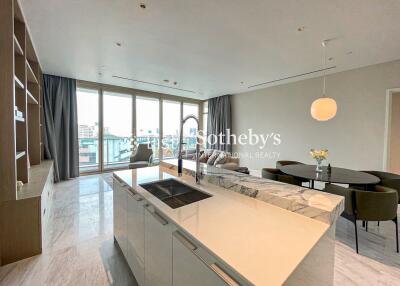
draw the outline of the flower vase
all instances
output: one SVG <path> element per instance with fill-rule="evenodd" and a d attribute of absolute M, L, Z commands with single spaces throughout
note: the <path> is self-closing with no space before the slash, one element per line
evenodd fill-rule
<path fill-rule="evenodd" d="M 317 164 L 316 167 L 316 171 L 317 173 L 321 173 L 323 171 L 322 166 L 322 161 L 324 160 L 320 159 L 316 159 Z"/>

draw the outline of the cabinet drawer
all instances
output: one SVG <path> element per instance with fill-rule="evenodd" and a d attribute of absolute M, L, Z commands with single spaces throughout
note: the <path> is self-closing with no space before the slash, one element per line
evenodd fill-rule
<path fill-rule="evenodd" d="M 118 180 L 114 176 L 113 181 L 113 201 L 114 237 L 120 247 L 123 254 L 127 259 L 127 193 L 123 191 L 122 187 Z"/>
<path fill-rule="evenodd" d="M 210 286 L 236 286 L 245 285 L 228 270 L 223 267 L 215 258 L 202 248 L 198 246 L 191 240 L 179 231 L 175 231 L 173 234 L 173 286 L 185 286 L 183 285 L 199 286 L 205 285 Z"/>
<path fill-rule="evenodd" d="M 145 285 L 155 286 L 159 285 L 168 286 L 172 285 L 172 224 L 167 220 L 156 210 L 151 206 L 146 205 L 145 210 L 145 281 Z"/>
<path fill-rule="evenodd" d="M 127 238 L 127 260 L 130 267 L 139 285 L 141 286 L 145 284 L 144 271 L 144 249 L 145 245 L 144 226 L 144 202 L 143 198 L 138 195 L 133 194 L 130 190 L 126 190 L 127 194 Z"/>

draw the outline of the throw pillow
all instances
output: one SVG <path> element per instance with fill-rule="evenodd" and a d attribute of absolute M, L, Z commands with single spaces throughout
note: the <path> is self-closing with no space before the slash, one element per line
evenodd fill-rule
<path fill-rule="evenodd" d="M 220 153 L 220 151 L 216 150 L 214 150 L 211 156 L 208 158 L 207 163 L 209 165 L 213 165 L 215 161 L 218 157 Z"/>
<path fill-rule="evenodd" d="M 219 164 L 223 164 L 227 162 L 229 158 L 229 153 L 225 152 L 221 152 L 217 158 L 214 163 L 214 167 L 215 166 Z"/>
<path fill-rule="evenodd" d="M 200 157 L 199 160 L 201 163 L 205 163 L 207 162 L 209 157 L 207 153 L 205 152 L 203 152 Z"/>

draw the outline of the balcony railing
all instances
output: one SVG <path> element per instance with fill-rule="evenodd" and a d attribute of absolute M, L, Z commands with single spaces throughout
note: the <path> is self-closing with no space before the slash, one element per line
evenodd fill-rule
<path fill-rule="evenodd" d="M 123 166 L 129 163 L 132 152 L 132 137 L 114 137 L 112 138 L 105 138 L 103 142 L 103 154 L 104 168 L 112 168 L 116 166 Z M 81 172 L 99 170 L 99 140 L 96 138 L 79 138 L 79 164 Z M 164 136 L 162 143 L 163 143 L 162 148 L 163 158 L 176 158 L 178 154 L 178 148 L 179 136 Z M 151 144 L 153 151 L 153 157 L 156 162 L 160 158 L 159 153 L 159 137 L 144 136 L 136 137 L 136 144 Z M 184 137 L 183 139 L 186 144 L 184 148 L 186 150 L 195 148 L 196 142 L 196 137 Z"/>

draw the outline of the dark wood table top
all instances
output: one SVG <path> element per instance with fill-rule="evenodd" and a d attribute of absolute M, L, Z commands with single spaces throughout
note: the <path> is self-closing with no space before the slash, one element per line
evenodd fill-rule
<path fill-rule="evenodd" d="M 289 165 L 283 166 L 279 169 L 284 173 L 293 176 L 303 178 L 310 180 L 332 183 L 347 184 L 359 184 L 361 185 L 376 184 L 380 182 L 379 178 L 373 175 L 366 173 L 358 171 L 342 168 L 332 167 L 330 176 L 328 175 L 326 166 L 322 167 L 323 171 L 319 173 L 316 172 L 316 165 L 309 165 L 297 164 L 295 165 Z"/>

